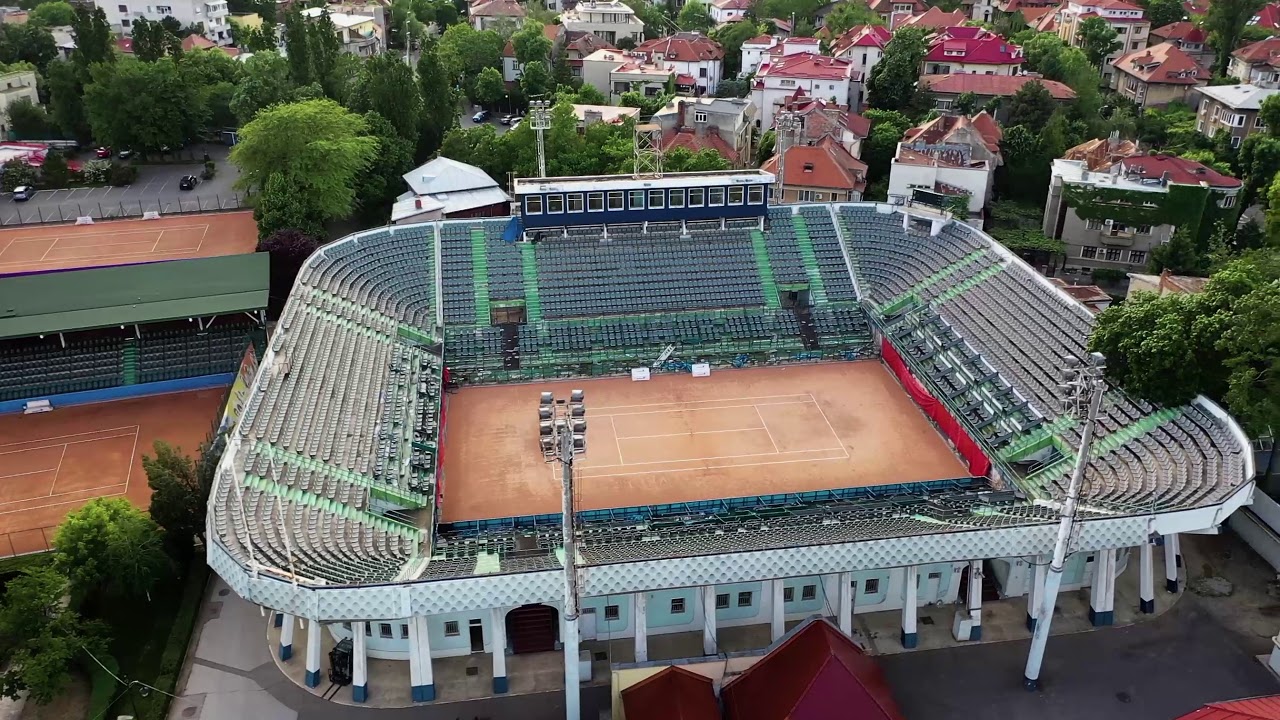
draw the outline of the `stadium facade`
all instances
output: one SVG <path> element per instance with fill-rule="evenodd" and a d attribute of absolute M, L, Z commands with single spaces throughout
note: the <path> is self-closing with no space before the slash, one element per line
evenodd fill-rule
<path fill-rule="evenodd" d="M 768 623 L 776 640 L 789 620 L 822 612 L 850 634 L 854 613 L 899 610 L 904 646 L 915 646 L 919 605 L 965 600 L 953 631 L 967 639 L 980 638 L 983 579 L 1005 596 L 1032 595 L 1041 587 L 1079 435 L 1078 421 L 1060 410 L 1057 385 L 1064 356 L 1083 356 L 1093 316 L 984 233 L 930 209 L 871 204 L 771 206 L 753 190 L 714 193 L 757 207 L 689 221 L 672 212 L 673 192 L 687 205 L 694 186 L 724 186 L 676 174 L 655 185 L 618 177 L 626 215 L 612 223 L 608 194 L 597 203 L 575 178 L 550 178 L 516 195 L 539 219 L 448 221 L 359 232 L 320 249 L 301 271 L 220 467 L 208 510 L 209 563 L 237 594 L 278 614 L 282 658 L 305 664 L 307 685 L 322 682 L 322 633 L 352 640 L 354 701 L 368 700 L 367 657 L 406 660 L 415 702 L 435 699 L 433 659 L 489 652 L 495 693 L 508 691 L 508 653 L 560 649 L 573 659 L 580 649 L 560 631 L 564 584 L 560 515 L 539 501 L 556 477 L 547 469 L 527 482 L 528 502 L 459 505 L 453 499 L 488 492 L 524 472 L 515 465 L 484 478 L 482 457 L 455 444 L 526 452 L 538 465 L 537 390 L 585 386 L 640 366 L 687 375 L 692 363 L 709 363 L 718 377 L 819 363 L 876 364 L 898 382 L 954 457 L 955 475 L 910 477 L 911 452 L 900 453 L 904 480 L 858 477 L 857 469 L 813 487 L 735 494 L 750 479 L 769 487 L 771 468 L 718 467 L 707 460 L 672 467 L 689 477 L 719 472 L 736 479 L 711 495 L 686 488 L 636 491 L 646 502 L 588 500 L 576 507 L 583 640 L 632 638 L 636 660 L 648 658 L 648 638 L 670 632 L 702 632 L 704 653 L 715 655 L 720 627 Z M 1157 407 L 1110 389 L 1097 428 L 1065 580 L 1067 587 L 1091 586 L 1091 615 L 1097 625 L 1111 622 L 1115 577 L 1127 562 L 1140 564 L 1142 611 L 1153 611 L 1155 576 L 1177 589 L 1177 535 L 1216 527 L 1252 497 L 1254 466 L 1247 437 L 1230 417 L 1206 398 L 1178 408 Z M 528 430 L 457 428 L 472 385 L 529 383 Z M 581 211 L 573 223 L 547 224 L 551 207 Z M 292 659 L 294 633 L 307 633 L 305 658 Z M 656 204 L 651 222 L 630 199 Z M 509 427 L 527 427 L 519 409 Z"/>

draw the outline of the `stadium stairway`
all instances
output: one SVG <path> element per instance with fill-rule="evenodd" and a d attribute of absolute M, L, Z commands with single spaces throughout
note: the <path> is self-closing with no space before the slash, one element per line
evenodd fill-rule
<path fill-rule="evenodd" d="M 133 385 L 138 383 L 138 372 L 139 366 L 137 341 L 133 338 L 127 338 L 124 343 L 122 353 L 122 385 Z"/>
<path fill-rule="evenodd" d="M 473 227 L 470 234 L 472 245 L 472 260 L 475 294 L 475 322 L 479 325 L 489 325 L 491 318 L 489 296 L 488 262 L 485 230 L 481 227 Z"/>
<path fill-rule="evenodd" d="M 973 260 L 977 259 L 988 252 L 984 249 L 979 249 L 970 253 L 959 260 L 945 266 L 905 292 L 880 306 L 880 312 L 887 315 L 894 313 L 904 305 L 914 296 L 918 296 L 920 292 L 936 284 L 967 265 Z"/>
<path fill-rule="evenodd" d="M 995 275 L 1003 270 L 1004 266 L 1000 264 L 996 264 L 986 268 L 977 274 L 953 286 L 936 298 L 931 304 L 935 307 L 943 304 Z"/>
<path fill-rule="evenodd" d="M 810 289 L 812 302 L 816 305 L 824 304 L 828 301 L 816 254 L 810 237 L 806 220 L 801 214 L 794 214 L 792 221 L 797 235 L 797 244 L 804 262 L 805 269 L 810 279 Z"/>
<path fill-rule="evenodd" d="M 525 294 L 526 322 L 531 323 L 539 323 L 543 320 L 541 300 L 538 289 L 538 277 L 535 247 L 532 243 L 520 243 L 522 265 Z"/>
<path fill-rule="evenodd" d="M 758 272 L 761 279 L 766 308 L 775 309 L 780 307 L 778 291 L 768 255 L 764 234 L 757 230 L 752 230 L 751 236 Z"/>

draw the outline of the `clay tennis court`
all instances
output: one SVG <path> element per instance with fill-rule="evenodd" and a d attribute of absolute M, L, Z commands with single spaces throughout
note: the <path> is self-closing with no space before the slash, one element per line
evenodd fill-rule
<path fill-rule="evenodd" d="M 255 252 L 257 232 L 251 211 L 173 216 L 150 220 L 129 220 L 101 221 L 91 225 L 24 226 L 0 231 L 0 275 L 16 273 L 56 270 L 228 255 Z"/>
<path fill-rule="evenodd" d="M 586 391 L 587 449 L 578 466 L 576 493 L 580 509 L 597 509 L 966 477 L 966 468 L 878 360 L 785 367 L 712 371 L 711 376 L 657 375 L 645 383 L 620 378 L 463 388 L 449 397 L 444 451 L 443 522 L 560 512 L 561 492 L 557 466 L 545 463 L 538 444 L 538 396 L 547 389 L 566 399 L 573 387 Z"/>
<path fill-rule="evenodd" d="M 225 387 L 60 408 L 48 413 L 0 415 L 0 557 L 48 550 L 62 517 L 95 497 L 124 496 L 140 507 L 148 507 L 150 494 L 141 462 L 142 453 L 151 454 L 154 440 L 164 440 L 192 456 L 208 435 L 226 394 Z"/>

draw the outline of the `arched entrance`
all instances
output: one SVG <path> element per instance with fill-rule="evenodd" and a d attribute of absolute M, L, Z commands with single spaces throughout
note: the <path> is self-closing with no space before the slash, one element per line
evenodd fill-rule
<path fill-rule="evenodd" d="M 520 606 L 508 612 L 505 619 L 506 636 L 514 654 L 554 651 L 559 631 L 558 611 L 553 607 L 540 604 Z"/>

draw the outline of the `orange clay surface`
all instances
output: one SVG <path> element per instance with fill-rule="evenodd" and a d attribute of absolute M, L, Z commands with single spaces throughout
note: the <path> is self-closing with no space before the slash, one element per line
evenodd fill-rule
<path fill-rule="evenodd" d="M 193 456 L 212 428 L 226 393 L 225 387 L 60 408 L 46 413 L 0 415 L 0 557 L 49 550 L 57 526 L 65 515 L 96 497 L 124 496 L 143 509 L 149 505 L 150 492 L 141 463 L 142 454 L 153 454 L 152 443 L 161 439 Z"/>
<path fill-rule="evenodd" d="M 572 387 L 586 391 L 587 449 L 577 462 L 576 494 L 579 510 L 600 509 L 965 477 L 967 470 L 878 360 L 770 368 L 714 370 L 709 377 L 658 374 L 648 381 L 614 378 L 464 388 L 449 396 L 445 439 L 442 522 L 560 512 L 562 498 L 557 465 L 545 463 L 538 442 L 538 399 L 543 390 L 566 400 Z"/>
<path fill-rule="evenodd" d="M 251 211 L 169 217 L 152 220 L 129 220 L 101 221 L 91 225 L 24 226 L 0 231 L 0 275 L 25 272 L 72 269 L 201 257 L 210 257 L 255 252 L 257 232 Z"/>

